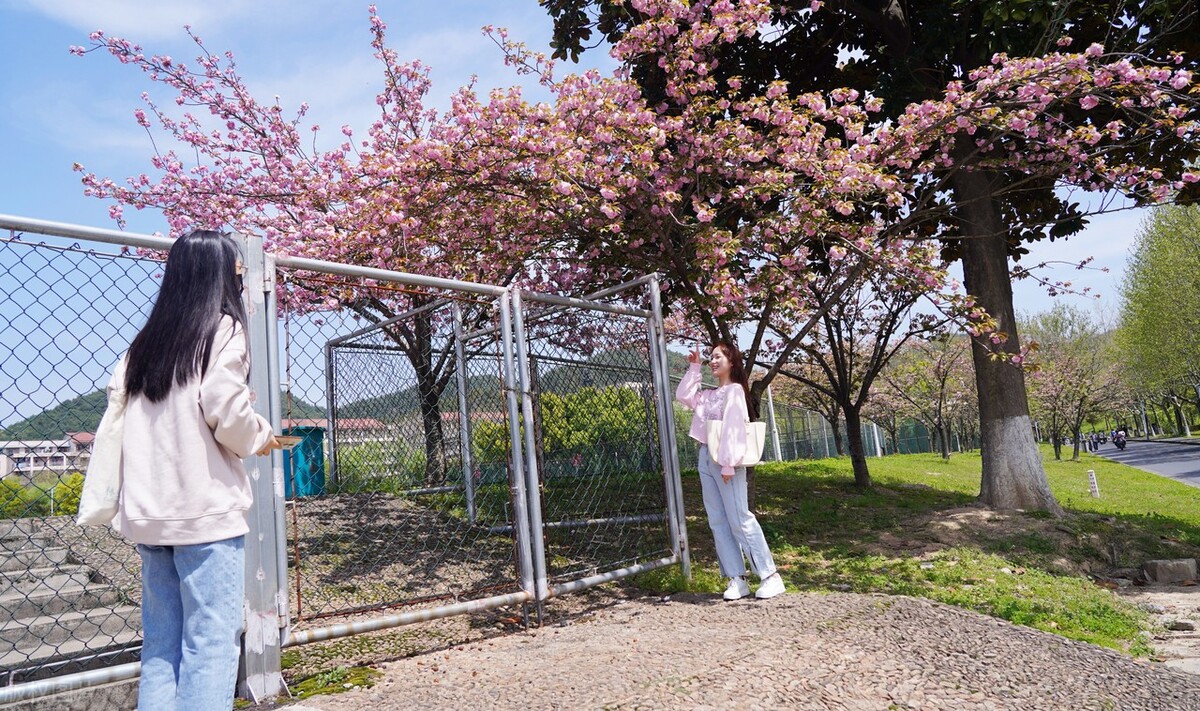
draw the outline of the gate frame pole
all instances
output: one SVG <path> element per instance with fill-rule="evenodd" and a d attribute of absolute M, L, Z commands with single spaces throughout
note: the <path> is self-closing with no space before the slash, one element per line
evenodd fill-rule
<path fill-rule="evenodd" d="M 475 497 L 471 445 L 471 432 L 466 389 L 467 385 L 465 350 L 463 339 L 463 320 L 461 308 L 456 301 L 452 306 L 456 364 L 456 375 L 458 390 L 458 395 L 461 454 L 468 519 L 471 524 L 476 523 Z"/>
<path fill-rule="evenodd" d="M 680 561 L 681 571 L 685 579 L 691 580 L 690 548 L 688 542 L 680 466 L 678 456 L 673 401 L 666 344 L 666 338 L 658 274 L 650 274 L 647 286 L 651 304 L 650 329 L 653 338 L 651 343 L 653 368 L 659 380 L 655 383 L 658 394 L 659 421 L 661 429 L 660 444 L 663 454 L 664 475 L 667 480 L 668 512 L 671 517 L 672 533 L 671 537 L 674 550 Z"/>
<path fill-rule="evenodd" d="M 536 599 L 535 569 L 532 561 L 531 532 L 521 436 L 521 421 L 519 413 L 517 382 L 513 350 L 513 332 L 510 291 L 504 291 L 497 303 L 500 322 L 500 340 L 503 368 L 503 385 L 508 415 L 510 443 L 510 499 L 513 509 L 513 527 L 517 552 L 521 589 L 529 595 L 531 600 Z"/>
<path fill-rule="evenodd" d="M 549 590 L 543 529 L 541 486 L 533 409 L 531 376 L 529 366 L 529 357 L 524 324 L 524 306 L 519 288 L 513 288 L 511 302 L 513 318 L 513 339 L 515 343 L 517 372 L 521 401 L 521 414 L 524 425 L 525 470 L 529 540 L 531 550 L 539 618 L 543 602 L 549 598 Z"/>
<path fill-rule="evenodd" d="M 285 692 L 281 669 L 281 647 L 289 625 L 288 597 L 285 586 L 287 577 L 283 503 L 284 484 L 281 452 L 277 450 L 264 457 L 255 456 L 244 460 L 254 496 L 248 519 L 249 531 L 245 538 L 245 596 L 244 600 L 245 630 L 243 637 L 238 691 L 257 704 Z M 274 258 L 264 253 L 262 237 L 237 232 L 234 237 L 241 243 L 246 273 L 247 339 L 251 357 L 250 386 L 255 398 L 254 409 L 278 431 L 281 413 L 276 302 L 276 267 Z"/>
<path fill-rule="evenodd" d="M 771 386 L 769 384 L 766 389 L 768 405 L 768 410 L 769 426 L 772 432 L 773 446 L 773 451 L 777 462 L 783 461 L 781 448 L 779 440 L 779 431 L 777 424 L 776 415 Z"/>

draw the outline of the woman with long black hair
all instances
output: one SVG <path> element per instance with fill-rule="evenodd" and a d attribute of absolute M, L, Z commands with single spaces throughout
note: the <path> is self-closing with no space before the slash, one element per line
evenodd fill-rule
<path fill-rule="evenodd" d="M 279 446 L 268 421 L 255 413 L 248 383 L 249 359 L 241 280 L 242 266 L 236 242 L 226 234 L 198 229 L 177 240 L 169 251 L 160 291 L 146 323 L 118 365 L 109 385 L 110 394 L 123 389 L 126 398 L 121 453 L 121 490 L 115 527 L 136 545 L 142 561 L 142 616 L 144 640 L 142 651 L 138 709 L 159 711 L 175 709 L 228 711 L 232 706 L 243 624 L 244 540 L 253 492 L 241 460 L 254 453 L 264 455 Z"/>
<path fill-rule="evenodd" d="M 771 598 L 783 592 L 785 588 L 757 519 L 749 509 L 746 470 L 741 464 L 748 449 L 748 380 L 740 352 L 728 343 L 721 342 L 713 345 L 710 362 L 711 371 L 718 381 L 718 389 L 701 390 L 701 356 L 698 348 L 689 355 L 690 367 L 678 386 L 676 399 L 694 411 L 689 435 L 699 443 L 699 472 L 705 509 L 714 540 L 721 573 L 730 581 L 723 595 L 725 600 L 737 600 L 750 594 L 743 551 L 748 557 L 761 583 L 754 596 L 759 599 Z M 722 421 L 719 450 L 711 451 L 706 440 L 708 421 Z"/>

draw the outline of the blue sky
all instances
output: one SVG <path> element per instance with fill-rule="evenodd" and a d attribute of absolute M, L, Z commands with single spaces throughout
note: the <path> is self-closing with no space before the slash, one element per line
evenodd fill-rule
<path fill-rule="evenodd" d="M 306 100 L 312 107 L 308 118 L 324 127 L 330 142 L 341 138 L 335 127 L 349 123 L 361 133 L 375 113 L 374 97 L 381 80 L 369 43 L 367 4 L 339 0 L 172 0 L 165 2 L 118 0 L 0 0 L 0 33 L 9 66 L 0 75 L 0 138 L 5 168 L 0 174 L 0 213 L 111 228 L 106 203 L 84 196 L 73 163 L 118 180 L 149 169 L 150 140 L 132 118 L 142 92 L 153 88 L 141 72 L 97 52 L 82 58 L 67 54 L 69 45 L 86 45 L 89 32 L 96 29 L 137 42 L 148 51 L 191 60 L 196 54 L 182 27 L 188 23 L 212 51 L 233 50 L 243 74 L 259 98 L 278 95 L 284 107 L 292 110 Z M 511 35 L 535 48 L 547 48 L 551 22 L 535 0 L 447 0 L 437 3 L 408 0 L 379 0 L 376 4 L 389 29 L 390 43 L 403 58 L 418 58 L 433 68 L 434 105 L 444 105 L 448 94 L 477 74 L 481 90 L 516 83 L 518 79 L 501 64 L 498 50 L 479 30 L 485 23 L 508 27 Z M 1059 268 L 1050 275 L 1092 287 L 1105 296 L 1098 304 L 1115 310 L 1117 284 L 1142 213 L 1124 212 L 1095 219 L 1087 232 L 1068 241 L 1035 245 L 1028 261 L 1075 261 L 1091 255 L 1110 273 Z M 1029 281 L 1015 285 L 1018 310 L 1041 311 L 1052 302 Z M 154 213 L 129 212 L 130 231 L 157 232 L 164 227 Z M 605 66 L 609 61 L 597 51 L 584 60 Z M 1074 299 L 1090 309 L 1093 301 Z"/>

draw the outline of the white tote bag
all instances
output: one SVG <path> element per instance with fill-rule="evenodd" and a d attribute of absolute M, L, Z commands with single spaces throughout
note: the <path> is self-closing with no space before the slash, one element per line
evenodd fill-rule
<path fill-rule="evenodd" d="M 92 455 L 86 472 L 76 520 L 79 525 L 109 525 L 118 512 L 121 483 L 122 442 L 126 396 L 124 389 L 115 389 L 109 394 L 107 408 L 99 424 L 93 444 Z"/>
<path fill-rule="evenodd" d="M 765 422 L 746 422 L 747 438 L 747 448 L 742 461 L 733 466 L 754 466 L 761 461 L 765 443 Z M 706 425 L 707 445 L 711 456 L 715 458 L 715 454 L 719 449 L 724 424 L 723 420 L 709 420 Z"/>

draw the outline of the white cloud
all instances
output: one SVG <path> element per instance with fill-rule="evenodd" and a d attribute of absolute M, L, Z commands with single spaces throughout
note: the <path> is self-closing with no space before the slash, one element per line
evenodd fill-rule
<path fill-rule="evenodd" d="M 123 36 L 143 41 L 181 36 L 184 25 L 191 25 L 199 31 L 213 31 L 248 18 L 287 17 L 290 9 L 298 4 L 274 0 L 176 0 L 153 2 L 145 0 L 10 0 L 6 4 L 10 7 L 40 14 L 78 30 L 85 34 L 100 29 L 112 36 Z"/>

